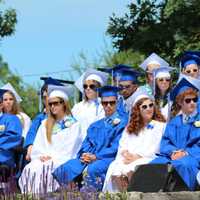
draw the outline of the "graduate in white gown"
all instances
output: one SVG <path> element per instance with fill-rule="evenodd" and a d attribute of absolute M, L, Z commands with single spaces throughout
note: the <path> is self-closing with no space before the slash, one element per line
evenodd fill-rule
<path fill-rule="evenodd" d="M 48 88 L 49 97 L 48 95 L 48 103 L 50 111 L 47 119 L 43 120 L 38 130 L 33 146 L 31 154 L 31 162 L 25 166 L 19 179 L 19 185 L 22 193 L 39 193 L 50 192 L 56 190 L 58 186 L 57 182 L 53 178 L 51 174 L 54 169 L 69 160 L 75 158 L 76 154 L 81 146 L 83 139 L 81 133 L 81 129 L 80 125 L 72 116 L 69 107 L 67 92 L 65 86 L 53 86 L 49 85 Z"/>
<path fill-rule="evenodd" d="M 22 101 L 21 97 L 20 97 L 14 88 L 10 83 L 8 83 L 2 87 L 2 89 L 6 89 L 8 91 L 4 93 L 3 98 L 3 112 L 6 113 L 12 114 L 16 115 L 19 119 L 22 125 L 22 134 L 23 138 L 26 138 L 27 133 L 31 125 L 31 120 L 29 116 L 24 112 L 22 110 L 20 106 L 20 102 Z"/>
<path fill-rule="evenodd" d="M 88 69 L 75 83 L 75 85 L 79 90 L 82 93 L 83 99 L 82 101 L 74 105 L 72 109 L 72 114 L 75 119 L 82 124 L 83 132 L 86 135 L 89 125 L 96 121 L 105 117 L 105 113 L 100 101 L 100 98 L 98 98 L 97 89 L 98 88 L 105 85 L 107 83 L 108 75 L 107 73 L 99 71 L 92 69 Z"/>
<path fill-rule="evenodd" d="M 166 120 L 170 119 L 169 118 L 170 108 L 172 103 L 169 100 L 169 93 L 172 88 L 172 78 L 170 73 L 173 69 L 172 67 L 168 67 L 162 66 L 158 68 L 153 70 L 153 75 L 154 79 L 153 88 L 155 100 L 156 105 L 157 104 Z"/>
<path fill-rule="evenodd" d="M 160 111 L 156 108 L 152 97 L 151 97 L 146 93 L 142 93 L 145 92 L 141 90 L 137 92 L 136 97 L 133 102 L 132 114 L 129 122 L 121 137 L 119 144 L 118 152 L 116 158 L 110 165 L 107 172 L 106 177 L 103 188 L 103 192 L 117 192 L 126 190 L 130 179 L 139 165 L 145 164 L 149 162 L 155 158 L 155 154 L 160 151 L 159 150 L 160 141 L 165 128 L 165 120 Z"/>
<path fill-rule="evenodd" d="M 154 69 L 156 69 L 162 66 L 169 66 L 169 64 L 162 58 L 155 53 L 153 53 L 145 59 L 139 66 L 145 71 L 146 75 L 146 84 L 142 86 L 141 87 L 141 88 L 146 90 L 148 93 L 148 94 L 152 95 L 153 93 L 153 73 L 152 73 Z"/>

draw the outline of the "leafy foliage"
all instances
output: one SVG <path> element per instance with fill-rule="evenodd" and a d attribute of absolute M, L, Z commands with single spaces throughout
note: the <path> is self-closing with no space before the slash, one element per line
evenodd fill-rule
<path fill-rule="evenodd" d="M 131 3 L 128 7 L 130 12 L 122 17 L 118 17 L 114 14 L 110 17 L 110 21 L 108 27 L 107 32 L 113 39 L 113 45 L 120 51 L 128 50 L 130 49 L 134 52 L 136 51 L 148 56 L 151 52 L 155 52 L 161 55 L 174 64 L 177 56 L 185 50 L 193 49 L 194 50 L 200 50 L 200 28 L 198 24 L 200 20 L 200 5 L 198 0 L 189 0 L 191 1 L 183 0 L 137 0 L 135 3 Z"/>
<path fill-rule="evenodd" d="M 20 76 L 17 75 L 11 72 L 7 63 L 3 61 L 2 57 L 0 55 L 0 80 L 1 86 L 4 84 L 9 83 L 7 82 L 11 83 L 16 90 L 18 94 L 22 97 L 23 101 L 21 105 L 22 108 L 24 112 L 28 114 L 30 117 L 34 117 L 38 111 L 38 99 L 36 89 L 31 86 L 27 84 L 24 83 Z"/>
<path fill-rule="evenodd" d="M 13 9 L 8 9 L 3 12 L 4 11 L 0 11 L 0 38 L 3 37 L 8 36 L 14 33 L 15 30 L 15 26 L 17 22 L 17 18 L 16 11 Z M 1 0 L 0 3 L 2 3 Z"/>

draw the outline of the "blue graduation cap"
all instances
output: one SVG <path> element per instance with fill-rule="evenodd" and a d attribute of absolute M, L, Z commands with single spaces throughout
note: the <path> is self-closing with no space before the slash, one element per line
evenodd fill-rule
<path fill-rule="evenodd" d="M 154 65 L 158 67 L 163 66 L 169 66 L 169 63 L 167 62 L 162 58 L 155 53 L 153 53 L 145 59 L 139 66 L 145 71 L 147 70 L 148 65 Z"/>
<path fill-rule="evenodd" d="M 115 65 L 111 68 L 100 68 L 100 70 L 108 73 L 112 75 L 113 79 L 114 78 L 120 74 L 121 70 L 128 69 L 129 69 L 133 68 L 129 65 L 122 64 L 119 64 Z"/>
<path fill-rule="evenodd" d="M 195 55 L 199 57 L 200 57 L 200 51 L 185 51 L 186 54 Z"/>
<path fill-rule="evenodd" d="M 184 77 L 179 80 L 179 81 L 175 86 L 170 93 L 170 100 L 173 101 L 176 99 L 177 95 L 181 94 L 182 93 L 188 89 L 190 88 L 194 89 L 198 91 L 200 90 L 200 81 L 196 82 L 198 81 L 196 79 L 194 83 L 193 81 L 194 77 L 193 79 Z"/>
<path fill-rule="evenodd" d="M 137 79 L 140 74 L 141 76 L 141 73 L 132 69 L 122 69 L 120 72 L 119 81 L 133 81 L 135 84 L 137 81 Z"/>
<path fill-rule="evenodd" d="M 120 92 L 120 88 L 115 86 L 110 86 L 106 85 L 108 86 L 104 86 L 102 87 L 97 89 L 98 92 L 100 97 L 103 97 L 116 96 L 117 98 L 118 94 L 119 90 Z"/>
<path fill-rule="evenodd" d="M 55 79 L 51 77 L 43 77 L 41 78 L 44 82 L 44 85 L 52 85 L 63 86 L 63 84 L 57 79 Z"/>
<path fill-rule="evenodd" d="M 9 90 L 4 89 L 0 89 L 0 100 L 2 101 L 4 93 L 8 91 Z"/>
<path fill-rule="evenodd" d="M 189 53 L 187 52 L 181 57 L 180 61 L 180 65 L 181 69 L 182 69 L 191 64 L 193 64 L 200 65 L 200 57 L 196 54 L 192 54 L 190 51 Z"/>

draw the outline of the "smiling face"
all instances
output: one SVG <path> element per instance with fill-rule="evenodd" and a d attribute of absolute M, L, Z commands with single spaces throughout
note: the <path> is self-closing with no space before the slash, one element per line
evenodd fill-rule
<path fill-rule="evenodd" d="M 140 114 L 143 119 L 144 122 L 150 122 L 152 120 L 154 113 L 154 102 L 150 99 L 146 99 L 146 101 L 145 99 L 139 107 L 140 109 Z"/>
<path fill-rule="evenodd" d="M 171 81 L 170 77 L 163 77 L 161 78 L 156 78 L 156 84 L 159 89 L 161 92 L 161 93 L 165 94 L 168 89 L 169 89 L 170 85 L 170 81 Z"/>

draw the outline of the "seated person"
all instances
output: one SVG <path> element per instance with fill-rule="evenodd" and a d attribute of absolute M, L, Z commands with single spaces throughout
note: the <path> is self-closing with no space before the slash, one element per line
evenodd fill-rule
<path fill-rule="evenodd" d="M 84 172 L 86 173 L 89 178 L 90 182 L 89 184 L 93 185 L 96 189 L 101 190 L 105 177 L 108 167 L 115 157 L 117 152 L 119 139 L 120 139 L 122 131 L 123 131 L 127 123 L 127 115 L 124 115 L 116 111 L 117 99 L 117 93 L 119 89 L 113 86 L 105 86 L 99 89 L 99 93 L 101 97 L 101 103 L 104 109 L 106 117 L 91 124 L 88 129 L 86 138 L 85 139 L 78 154 L 76 159 L 73 159 L 58 167 L 53 173 L 54 178 L 58 181 L 60 185 L 68 186 L 73 185 L 74 178 L 76 178 Z M 98 179 L 101 184 L 96 184 Z"/>
<path fill-rule="evenodd" d="M 3 94 L 8 91 L 6 90 L 0 89 L 0 136 L 1 134 L 0 141 L 0 150 L 1 148 L 0 155 L 0 167 L 3 165 L 7 166 L 12 169 L 13 168 L 15 168 L 15 164 L 14 153 L 13 149 L 19 145 L 20 145 L 22 137 L 22 126 L 20 121 L 18 117 L 15 115 L 4 113 L 2 112 L 3 106 Z"/>
<path fill-rule="evenodd" d="M 43 112 L 39 113 L 33 120 L 29 130 L 28 131 L 27 135 L 25 139 L 24 147 L 27 149 L 26 160 L 29 161 L 30 161 L 30 157 L 32 149 L 33 143 L 35 139 L 37 132 L 37 131 L 43 120 L 47 118 L 48 108 L 48 99 L 47 101 L 48 93 L 48 85 L 63 86 L 63 84 L 61 83 L 56 79 L 49 77 L 45 78 L 44 79 L 44 83 L 41 89 L 41 95 L 43 107 Z"/>
<path fill-rule="evenodd" d="M 66 87 L 62 86 L 48 86 L 48 98 L 49 114 L 47 119 L 43 120 L 37 132 L 30 157 L 31 158 L 31 162 L 25 166 L 19 179 L 19 183 L 20 189 L 22 193 L 41 193 L 54 191 L 58 187 L 58 183 L 54 180 L 51 174 L 53 170 L 67 161 L 74 158 L 79 150 L 83 140 L 82 138 L 80 125 L 72 116 L 69 107 L 68 94 L 67 96 L 68 91 Z"/>
<path fill-rule="evenodd" d="M 150 96 L 142 90 L 138 90 L 135 94 L 135 99 L 134 97 L 133 104 L 132 113 L 128 124 L 121 137 L 119 144 L 118 152 L 116 157 L 109 167 L 106 176 L 103 189 L 104 192 L 117 192 L 126 190 L 128 185 L 129 180 L 134 173 L 138 165 L 146 164 L 155 158 L 155 154 L 159 152 L 159 147 L 161 138 L 164 131 L 165 126 L 165 122 L 164 118 L 161 113 L 157 108 L 153 99 L 154 98 Z"/>
<path fill-rule="evenodd" d="M 175 102 L 177 110 L 180 114 L 171 119 L 168 123 L 164 134 L 162 138 L 160 148 L 160 152 L 157 158 L 150 163 L 157 164 L 164 164 L 171 163 L 174 167 L 183 180 L 190 190 L 194 190 L 197 182 L 196 178 L 200 165 L 200 127 L 198 122 L 200 121 L 200 116 L 197 111 L 198 92 L 198 88 L 186 79 L 182 78 L 173 89 L 170 94 L 170 99 Z"/>

